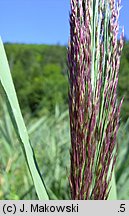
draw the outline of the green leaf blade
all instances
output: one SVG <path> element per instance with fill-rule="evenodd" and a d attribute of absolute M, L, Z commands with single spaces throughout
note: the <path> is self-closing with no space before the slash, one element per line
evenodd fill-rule
<path fill-rule="evenodd" d="M 46 190 L 45 185 L 40 174 L 35 158 L 35 156 L 31 145 L 26 127 L 22 116 L 17 98 L 16 92 L 14 86 L 11 75 L 9 67 L 4 48 L 1 38 L 0 39 L 0 81 L 6 96 L 6 101 L 8 105 L 9 111 L 10 117 L 11 115 L 13 126 L 14 124 L 15 131 L 21 144 L 24 151 L 23 151 L 25 155 L 30 172 L 34 183 L 37 194 L 40 200 L 48 200 L 49 198 Z"/>

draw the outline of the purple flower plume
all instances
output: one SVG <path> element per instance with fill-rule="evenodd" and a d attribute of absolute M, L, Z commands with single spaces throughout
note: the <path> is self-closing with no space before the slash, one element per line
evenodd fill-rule
<path fill-rule="evenodd" d="M 112 172 L 116 159 L 116 154 L 117 148 L 116 141 L 116 137 L 119 125 L 120 111 L 122 100 L 118 106 L 117 101 L 117 92 L 118 76 L 120 61 L 120 57 L 123 45 L 123 31 L 118 42 L 119 26 L 118 22 L 120 6 L 120 1 L 110 0 L 95 0 L 71 0 L 70 27 L 70 39 L 68 49 L 69 84 L 69 109 L 70 119 L 71 141 L 71 153 L 70 151 L 71 160 L 70 183 L 72 199 L 91 199 L 96 200 L 103 199 L 107 199 L 109 192 L 109 184 L 112 176 Z M 109 168 L 111 171 L 109 174 Z"/>

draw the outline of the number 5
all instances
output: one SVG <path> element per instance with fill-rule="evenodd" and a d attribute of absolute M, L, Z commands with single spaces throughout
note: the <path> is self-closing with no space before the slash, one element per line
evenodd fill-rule
<path fill-rule="evenodd" d="M 125 212 L 125 204 L 120 204 L 120 212 Z"/>

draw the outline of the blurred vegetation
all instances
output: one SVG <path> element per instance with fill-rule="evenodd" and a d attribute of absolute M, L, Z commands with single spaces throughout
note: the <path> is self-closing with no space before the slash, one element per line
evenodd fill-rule
<path fill-rule="evenodd" d="M 6 43 L 5 46 L 13 78 L 22 112 L 23 112 L 30 137 L 41 172 L 45 177 L 45 182 L 51 193 L 51 198 L 64 199 L 70 199 L 70 195 L 68 179 L 69 173 L 69 156 L 70 142 L 69 125 L 68 108 L 68 98 L 67 94 L 68 90 L 67 71 L 67 62 L 66 64 L 67 51 L 66 47 L 59 46 L 37 45 L 13 44 Z M 27 166 L 18 141 L 14 132 L 6 107 L 3 102 L 0 101 L 1 106 L 0 113 L 0 147 L 2 154 L 0 154 L 0 199 L 37 199 L 37 198 Z M 121 114 L 121 124 L 117 139 L 119 146 L 118 158 L 116 168 L 116 178 L 118 195 L 118 199 L 128 199 L 129 195 L 129 169 L 129 137 L 128 133 L 129 127 L 129 100 L 129 42 L 125 42 L 121 60 L 118 90 L 118 95 L 119 101 L 124 94 L 124 101 Z"/>
<path fill-rule="evenodd" d="M 57 105 L 52 116 L 46 117 L 46 116 L 39 119 L 35 119 L 31 118 L 30 121 L 26 122 L 28 130 L 32 145 L 34 149 L 41 173 L 43 174 L 46 185 L 50 194 L 51 199 L 70 199 L 70 195 L 68 179 L 69 173 L 69 155 L 70 139 L 69 128 L 68 115 L 68 111 L 66 111 L 61 114 L 58 107 Z M 2 154 L 0 154 L 0 199 L 38 199 L 35 191 L 31 177 L 26 164 L 25 159 L 13 129 L 11 121 L 5 104 L 3 104 L 3 109 L 2 116 L 0 120 L 0 146 Z"/>
<path fill-rule="evenodd" d="M 13 78 L 19 100 L 20 105 L 23 111 L 28 111 L 34 115 L 40 115 L 44 114 L 53 113 L 54 108 L 56 104 L 59 104 L 61 110 L 64 111 L 67 107 L 67 91 L 68 85 L 67 79 L 66 54 L 66 47 L 57 46 L 37 45 L 13 44 L 5 44 L 6 51 L 12 73 Z"/>
<path fill-rule="evenodd" d="M 121 123 L 121 125 L 119 129 L 117 137 L 118 147 L 118 154 L 116 166 L 116 182 L 117 186 L 118 198 L 122 200 L 123 199 L 129 200 L 129 117 L 128 120 L 127 119 L 126 123 Z"/>
<path fill-rule="evenodd" d="M 119 78 L 118 89 L 118 93 L 119 99 L 123 97 L 124 95 L 124 102 L 122 106 L 121 115 L 121 117 L 122 121 L 126 122 L 129 117 L 129 41 L 125 41 L 125 43 L 122 53 L 120 68 Z"/>

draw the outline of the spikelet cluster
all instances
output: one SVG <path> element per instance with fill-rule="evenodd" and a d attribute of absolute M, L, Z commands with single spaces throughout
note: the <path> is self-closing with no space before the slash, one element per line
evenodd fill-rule
<path fill-rule="evenodd" d="M 117 98 L 117 93 L 118 77 L 121 53 L 123 46 L 123 40 L 124 34 L 122 29 L 119 37 L 120 30 L 119 25 L 119 14 L 122 2 L 113 0 L 71 0 L 70 25 L 70 39 L 68 49 L 69 85 L 69 109 L 70 119 L 71 141 L 71 153 L 70 151 L 71 160 L 70 183 L 72 199 L 76 199 L 83 200 L 88 199 L 99 200 L 103 200 L 107 199 L 110 190 L 109 185 L 111 179 L 112 173 L 116 159 L 117 144 L 116 143 L 116 137 L 119 125 L 120 111 L 123 99 L 118 105 Z"/>

